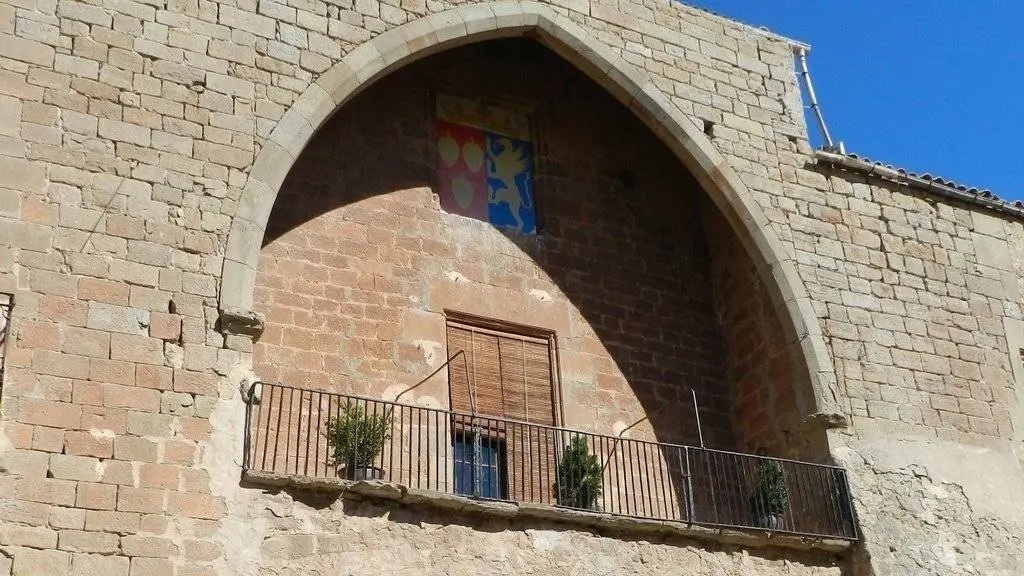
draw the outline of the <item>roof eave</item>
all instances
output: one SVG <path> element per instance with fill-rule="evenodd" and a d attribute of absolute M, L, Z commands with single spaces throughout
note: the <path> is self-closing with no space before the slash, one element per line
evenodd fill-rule
<path fill-rule="evenodd" d="M 979 193 L 962 190 L 898 170 L 894 168 L 848 156 L 820 150 L 816 150 L 813 154 L 817 163 L 836 166 L 871 177 L 891 181 L 935 195 L 980 207 L 1019 219 L 1024 220 L 1024 206 L 1019 206 L 984 196 Z"/>

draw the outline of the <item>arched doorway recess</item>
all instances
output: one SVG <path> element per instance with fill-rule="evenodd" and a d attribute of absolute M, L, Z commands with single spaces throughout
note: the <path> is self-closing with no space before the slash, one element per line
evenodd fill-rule
<path fill-rule="evenodd" d="M 278 193 L 293 164 L 320 127 L 347 101 L 391 72 L 426 56 L 462 45 L 500 38 L 531 36 L 571 63 L 623 104 L 665 144 L 697 180 L 752 259 L 780 317 L 786 341 L 798 349 L 801 363 L 806 367 L 806 378 L 793 379 L 793 396 L 805 421 L 831 428 L 844 422 L 836 390 L 836 377 L 819 324 L 796 267 L 747 188 L 712 143 L 645 76 L 571 20 L 536 2 L 507 1 L 466 5 L 419 19 L 383 33 L 353 50 L 311 85 L 279 121 L 254 162 L 229 234 L 220 293 L 220 307 L 224 316 L 251 316 L 257 265 L 267 224 Z"/>

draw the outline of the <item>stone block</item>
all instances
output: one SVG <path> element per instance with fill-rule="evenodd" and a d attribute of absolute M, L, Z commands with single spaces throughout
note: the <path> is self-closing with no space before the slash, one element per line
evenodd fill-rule
<path fill-rule="evenodd" d="M 48 522 L 50 527 L 56 529 L 71 529 L 80 530 L 84 528 L 86 511 L 76 508 L 51 507 Z M 47 548 L 56 548 L 55 541 L 52 545 L 48 545 Z"/>
<path fill-rule="evenodd" d="M 14 552 L 13 575 L 19 576 L 24 575 L 48 575 L 69 574 L 71 567 L 71 556 L 66 552 L 54 550 L 35 550 L 21 547 Z"/>
<path fill-rule="evenodd" d="M 1004 238 L 996 238 L 991 236 L 975 233 L 973 236 L 974 250 L 979 264 L 992 267 L 1001 270 L 1013 270 L 1013 266 L 1009 246 Z"/>
<path fill-rule="evenodd" d="M 208 52 L 211 57 L 225 60 L 249 66 L 255 66 L 256 51 L 254 47 L 236 44 L 229 41 L 215 39 L 211 39 L 209 43 Z"/>
<path fill-rule="evenodd" d="M 68 275 L 45 270 L 36 269 L 31 271 L 30 280 L 30 285 L 32 289 L 42 294 L 49 294 L 73 298 L 77 296 L 77 283 L 74 278 Z"/>
<path fill-rule="evenodd" d="M 106 359 L 110 354 L 110 333 L 83 328 L 69 327 L 65 331 L 65 339 L 63 349 L 65 353 L 83 356 Z"/>
<path fill-rule="evenodd" d="M 51 428 L 44 426 L 35 426 L 32 430 L 32 449 L 44 452 L 59 452 L 63 445 L 63 436 L 66 432 L 61 429 L 55 428 Z"/>
<path fill-rule="evenodd" d="M 86 482 L 79 482 L 77 489 L 76 502 L 76 506 L 80 508 L 92 510 L 114 510 L 117 502 L 117 485 Z"/>
<path fill-rule="evenodd" d="M 140 514 L 136 513 L 103 511 L 98 511 L 88 510 L 86 514 L 85 526 L 88 531 L 100 531 L 118 534 L 133 534 L 140 531 Z"/>
<path fill-rule="evenodd" d="M 216 375 L 205 372 L 197 372 L 179 369 L 174 371 L 174 391 L 209 396 L 217 396 L 217 390 L 219 379 Z"/>
<path fill-rule="evenodd" d="M 175 542 L 166 538 L 136 535 L 121 537 L 121 544 L 122 552 L 126 555 L 135 557 L 156 558 L 170 558 L 175 556 L 179 553 L 179 549 Z"/>
<path fill-rule="evenodd" d="M 44 478 L 45 479 L 22 479 L 15 482 L 14 496 L 18 499 L 33 502 L 69 507 L 74 506 L 76 482 L 75 481 Z"/>
<path fill-rule="evenodd" d="M 43 67 L 48 69 L 52 67 L 54 60 L 55 52 L 53 47 L 39 42 L 0 32 L 0 56 Z"/>
<path fill-rule="evenodd" d="M 131 409 L 151 413 L 158 412 L 160 403 L 160 393 L 156 390 L 112 384 L 103 384 L 103 402 L 106 407 Z"/>
<path fill-rule="evenodd" d="M 173 417 L 166 415 L 156 413 L 159 409 L 159 397 L 157 397 L 157 406 L 154 410 L 147 412 L 132 412 L 128 413 L 127 426 L 127 432 L 133 435 L 155 437 L 170 437 L 172 433 L 171 429 L 173 422 Z"/>
<path fill-rule="evenodd" d="M 43 350 L 38 350 L 32 353 L 32 370 L 38 374 L 55 376 L 67 378 L 87 378 L 90 368 L 90 361 L 88 357 Z"/>
<path fill-rule="evenodd" d="M 163 365 L 165 361 L 163 340 L 146 336 L 123 334 L 111 334 L 111 359 L 116 360 L 157 365 Z"/>
<path fill-rule="evenodd" d="M 137 386 L 147 388 L 166 391 L 171 389 L 173 384 L 173 370 L 169 367 L 140 364 L 136 366 L 135 382 Z"/>
<path fill-rule="evenodd" d="M 223 517 L 225 513 L 225 506 L 222 498 L 208 494 L 191 494 L 175 492 L 170 492 L 168 502 L 168 512 L 192 518 L 202 519 L 217 520 Z"/>
<path fill-rule="evenodd" d="M 46 549 L 52 549 L 57 547 L 57 532 L 51 529 L 42 527 L 25 527 L 13 525 L 0 533 L 0 542 L 8 546 L 22 546 L 31 548 Z"/>
<path fill-rule="evenodd" d="M 90 457 L 59 454 L 54 454 L 50 456 L 49 471 L 49 477 L 60 479 L 65 479 L 89 482 L 98 482 L 101 476 L 99 460 Z"/>
<path fill-rule="evenodd" d="M 90 278 L 84 277 L 78 279 L 78 298 L 85 300 L 94 300 L 105 303 L 120 306 L 127 306 L 129 289 L 125 284 L 97 278 Z M 107 217 L 107 222 L 109 234 L 110 221 L 111 217 Z"/>
<path fill-rule="evenodd" d="M 155 464 L 146 464 L 140 467 L 140 487 L 174 490 L 178 490 L 180 483 L 179 471 L 177 467 L 167 465 Z"/>
<path fill-rule="evenodd" d="M 250 33 L 267 38 L 274 38 L 276 33 L 276 25 L 275 20 L 258 14 L 240 10 L 228 5 L 227 9 L 223 9 L 219 11 L 219 23 L 233 29 L 243 30 Z"/>
<path fill-rule="evenodd" d="M 219 545 L 215 542 L 204 540 L 185 540 L 184 545 L 186 558 L 194 561 L 205 562 L 211 562 L 223 556 L 223 553 Z"/>
<path fill-rule="evenodd" d="M 13 331 L 16 339 L 20 348 L 27 349 L 43 349 L 60 352 L 62 345 L 62 337 L 60 327 L 58 324 L 47 322 L 43 323 L 29 322 L 22 322 Z"/>
<path fill-rule="evenodd" d="M 54 70 L 59 73 L 65 73 L 80 78 L 87 78 L 95 80 L 99 78 L 99 63 L 96 61 L 76 56 L 61 54 L 59 53 L 55 55 L 54 66 Z"/>
<path fill-rule="evenodd" d="M 90 363 L 89 379 L 97 382 L 115 384 L 119 384 L 129 386 L 135 384 L 135 365 L 125 362 L 114 360 L 92 359 Z"/>
<path fill-rule="evenodd" d="M 34 450 L 46 452 L 60 452 L 63 446 L 64 438 L 64 431 L 56 428 L 52 428 L 37 426 L 33 429 L 31 448 Z"/>
<path fill-rule="evenodd" d="M 18 449 L 9 451 L 0 456 L 0 466 L 6 473 L 27 478 L 44 478 L 48 469 L 49 459 L 49 455 L 29 450 Z"/>
<path fill-rule="evenodd" d="M 156 443 L 142 438 L 125 436 L 119 436 L 114 439 L 114 457 L 119 460 L 135 462 L 156 462 L 158 452 Z M 130 511 L 146 511 L 144 510 L 127 510 Z"/>
<path fill-rule="evenodd" d="M 88 406 L 83 406 L 82 423 L 82 429 L 87 430 L 98 435 L 112 438 L 116 434 L 123 434 L 125 430 L 126 410 L 119 408 L 98 407 Z"/>
<path fill-rule="evenodd" d="M 89 554 L 74 554 L 72 558 L 70 576 L 129 576 L 129 565 L 130 559 L 122 556 L 109 556 Z"/>
<path fill-rule="evenodd" d="M 175 576 L 174 565 L 170 560 L 164 559 L 136 557 L 131 559 L 129 576 Z"/>
<path fill-rule="evenodd" d="M 22 109 L 22 105 L 21 100 L 5 96 L 0 97 L 0 135 L 15 138 L 20 136 L 21 131 Z"/>
<path fill-rule="evenodd" d="M 175 464 L 185 466 L 190 466 L 195 464 L 197 451 L 195 443 L 183 441 L 166 441 L 162 462 L 169 464 Z"/>
<path fill-rule="evenodd" d="M 112 332 L 124 334 L 143 335 L 147 334 L 150 321 L 150 311 L 108 304 L 103 302 L 94 301 L 88 303 L 88 315 L 87 326 L 92 329 L 108 332 Z"/>
<path fill-rule="evenodd" d="M 113 443 L 111 438 L 90 432 L 69 431 L 64 434 L 64 453 L 70 455 L 87 456 L 97 458 L 110 458 L 113 454 Z"/>
<path fill-rule="evenodd" d="M 135 488 L 128 486 L 120 486 L 118 492 L 117 510 L 120 512 L 138 512 L 146 514 L 160 514 L 165 512 L 165 492 L 161 490 L 139 488 Z"/>
<path fill-rule="evenodd" d="M 33 424 L 53 427 L 61 429 L 75 429 L 80 426 L 82 415 L 81 407 L 73 404 L 27 398 L 23 398 L 20 402 L 18 414 L 18 421 L 28 424 Z"/>
<path fill-rule="evenodd" d="M 110 554 L 118 552 L 120 543 L 117 535 L 108 533 L 72 530 L 61 530 L 59 534 L 59 549 L 73 552 Z"/>
<path fill-rule="evenodd" d="M 149 147 L 151 140 L 151 129 L 149 128 L 115 120 L 100 117 L 98 127 L 98 133 L 101 137 L 120 142 L 124 142 L 144 147 Z"/>
<path fill-rule="evenodd" d="M 0 507 L 0 520 L 35 526 L 41 526 L 46 524 L 52 506 L 46 504 L 23 500 L 15 500 L 5 507 Z"/>

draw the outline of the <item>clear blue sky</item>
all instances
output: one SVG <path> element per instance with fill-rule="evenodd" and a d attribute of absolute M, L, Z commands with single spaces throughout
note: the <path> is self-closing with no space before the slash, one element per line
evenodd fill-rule
<path fill-rule="evenodd" d="M 815 90 L 833 139 L 845 141 L 846 150 L 920 173 L 926 172 L 991 191 L 1007 199 L 1024 199 L 1024 179 L 1017 177 L 1024 146 L 1024 0 L 985 0 L 966 2 L 947 0 L 859 0 L 855 2 L 776 0 L 689 0 L 692 5 L 811 44 L 809 63 Z M 808 118 L 815 146 L 821 142 Z"/>

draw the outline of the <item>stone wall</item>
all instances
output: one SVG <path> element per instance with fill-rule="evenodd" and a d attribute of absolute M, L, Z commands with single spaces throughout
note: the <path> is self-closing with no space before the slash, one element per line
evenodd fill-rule
<path fill-rule="evenodd" d="M 0 0 L 0 285 L 16 297 L 0 413 L 0 574 L 253 574 L 281 563 L 261 546 L 288 514 L 263 516 L 267 497 L 239 485 L 241 410 L 238 386 L 252 363 L 250 338 L 218 331 L 218 298 L 245 286 L 221 284 L 231 227 L 253 199 L 241 191 L 258 180 L 251 165 L 262 152 L 295 154 L 266 145 L 275 128 L 300 138 L 315 127 L 280 121 L 303 94 L 324 93 L 336 75 L 322 73 L 383 32 L 454 7 L 447 2 L 172 2 L 156 5 L 125 0 Z M 1016 574 L 1021 553 L 1021 447 L 1020 280 L 1024 275 L 1024 235 L 1020 222 L 898 185 L 818 168 L 809 149 L 789 47 L 777 37 L 671 2 L 565 2 L 558 0 L 515 20 L 519 3 L 496 4 L 498 15 L 527 29 L 542 11 L 568 38 L 577 25 L 589 40 L 562 53 L 581 66 L 586 49 L 612 54 L 668 106 L 656 119 L 682 114 L 705 136 L 668 145 L 675 151 L 714 148 L 713 162 L 688 164 L 719 208 L 746 201 L 748 221 L 726 215 L 734 231 L 755 222 L 765 242 L 742 242 L 775 258 L 755 262 L 776 305 L 792 312 L 804 360 L 811 358 L 813 390 L 794 388 L 807 436 L 822 437 L 816 425 L 846 418 L 849 426 L 828 432 L 831 455 L 850 469 L 864 539 L 856 570 L 881 574 Z M 748 559 L 744 551 L 721 552 L 686 543 L 646 544 L 544 530 L 532 549 L 540 573 L 550 561 L 545 546 L 621 546 L 620 566 L 642 570 L 644 558 L 663 571 L 685 563 L 713 573 L 726 564 L 739 573 L 776 567 L 784 574 L 821 572 L 797 561 Z M 356 518 L 346 521 L 375 535 L 404 534 L 411 547 L 441 534 L 465 539 L 469 530 Z M 376 44 L 359 56 L 386 65 Z M 473 538 L 499 539 L 484 529 Z M 589 73 L 622 75 L 620 68 Z M 820 407 L 844 406 L 840 415 Z M 633 100 L 635 112 L 650 100 Z M 799 295 L 781 303 L 778 293 Z"/>
<path fill-rule="evenodd" d="M 900 431 L 966 441 L 1011 437 L 1010 407 L 1016 402 L 1003 318 L 1020 314 L 1020 279 L 1013 267 L 1013 253 L 1006 239 L 1018 224 L 891 186 L 873 184 L 846 174 L 817 180 L 818 190 L 808 190 L 795 207 L 811 217 L 794 214 L 792 234 L 805 269 L 805 283 L 819 305 L 853 420 L 867 428 L 895 426 Z"/>
<path fill-rule="evenodd" d="M 748 550 L 733 546 L 716 546 L 675 538 L 650 537 L 634 538 L 610 530 L 603 534 L 568 525 L 539 521 L 524 523 L 520 521 L 402 507 L 371 501 L 329 498 L 301 503 L 283 492 L 267 496 L 261 509 L 251 511 L 254 522 L 265 525 L 267 537 L 262 543 L 262 573 L 278 576 L 321 573 L 376 574 L 385 566 L 390 574 L 522 574 L 615 575 L 633 573 L 666 573 L 682 575 L 778 575 L 839 576 L 844 563 L 830 553 L 792 550 L 781 553 L 757 549 Z"/>
<path fill-rule="evenodd" d="M 853 425 L 832 435 L 833 453 L 852 470 L 855 495 L 872 564 L 879 573 L 953 573 L 1013 574 L 1019 571 L 1020 530 L 1024 519 L 1015 503 L 1024 497 L 1021 481 L 1019 421 L 1015 421 L 1021 386 L 1010 341 L 1020 341 L 1017 318 L 1020 314 L 1021 224 L 964 206 L 941 202 L 917 190 L 822 167 L 818 193 L 808 193 L 795 208 L 815 218 L 794 217 L 793 235 L 803 266 L 802 274 L 819 307 Z"/>

